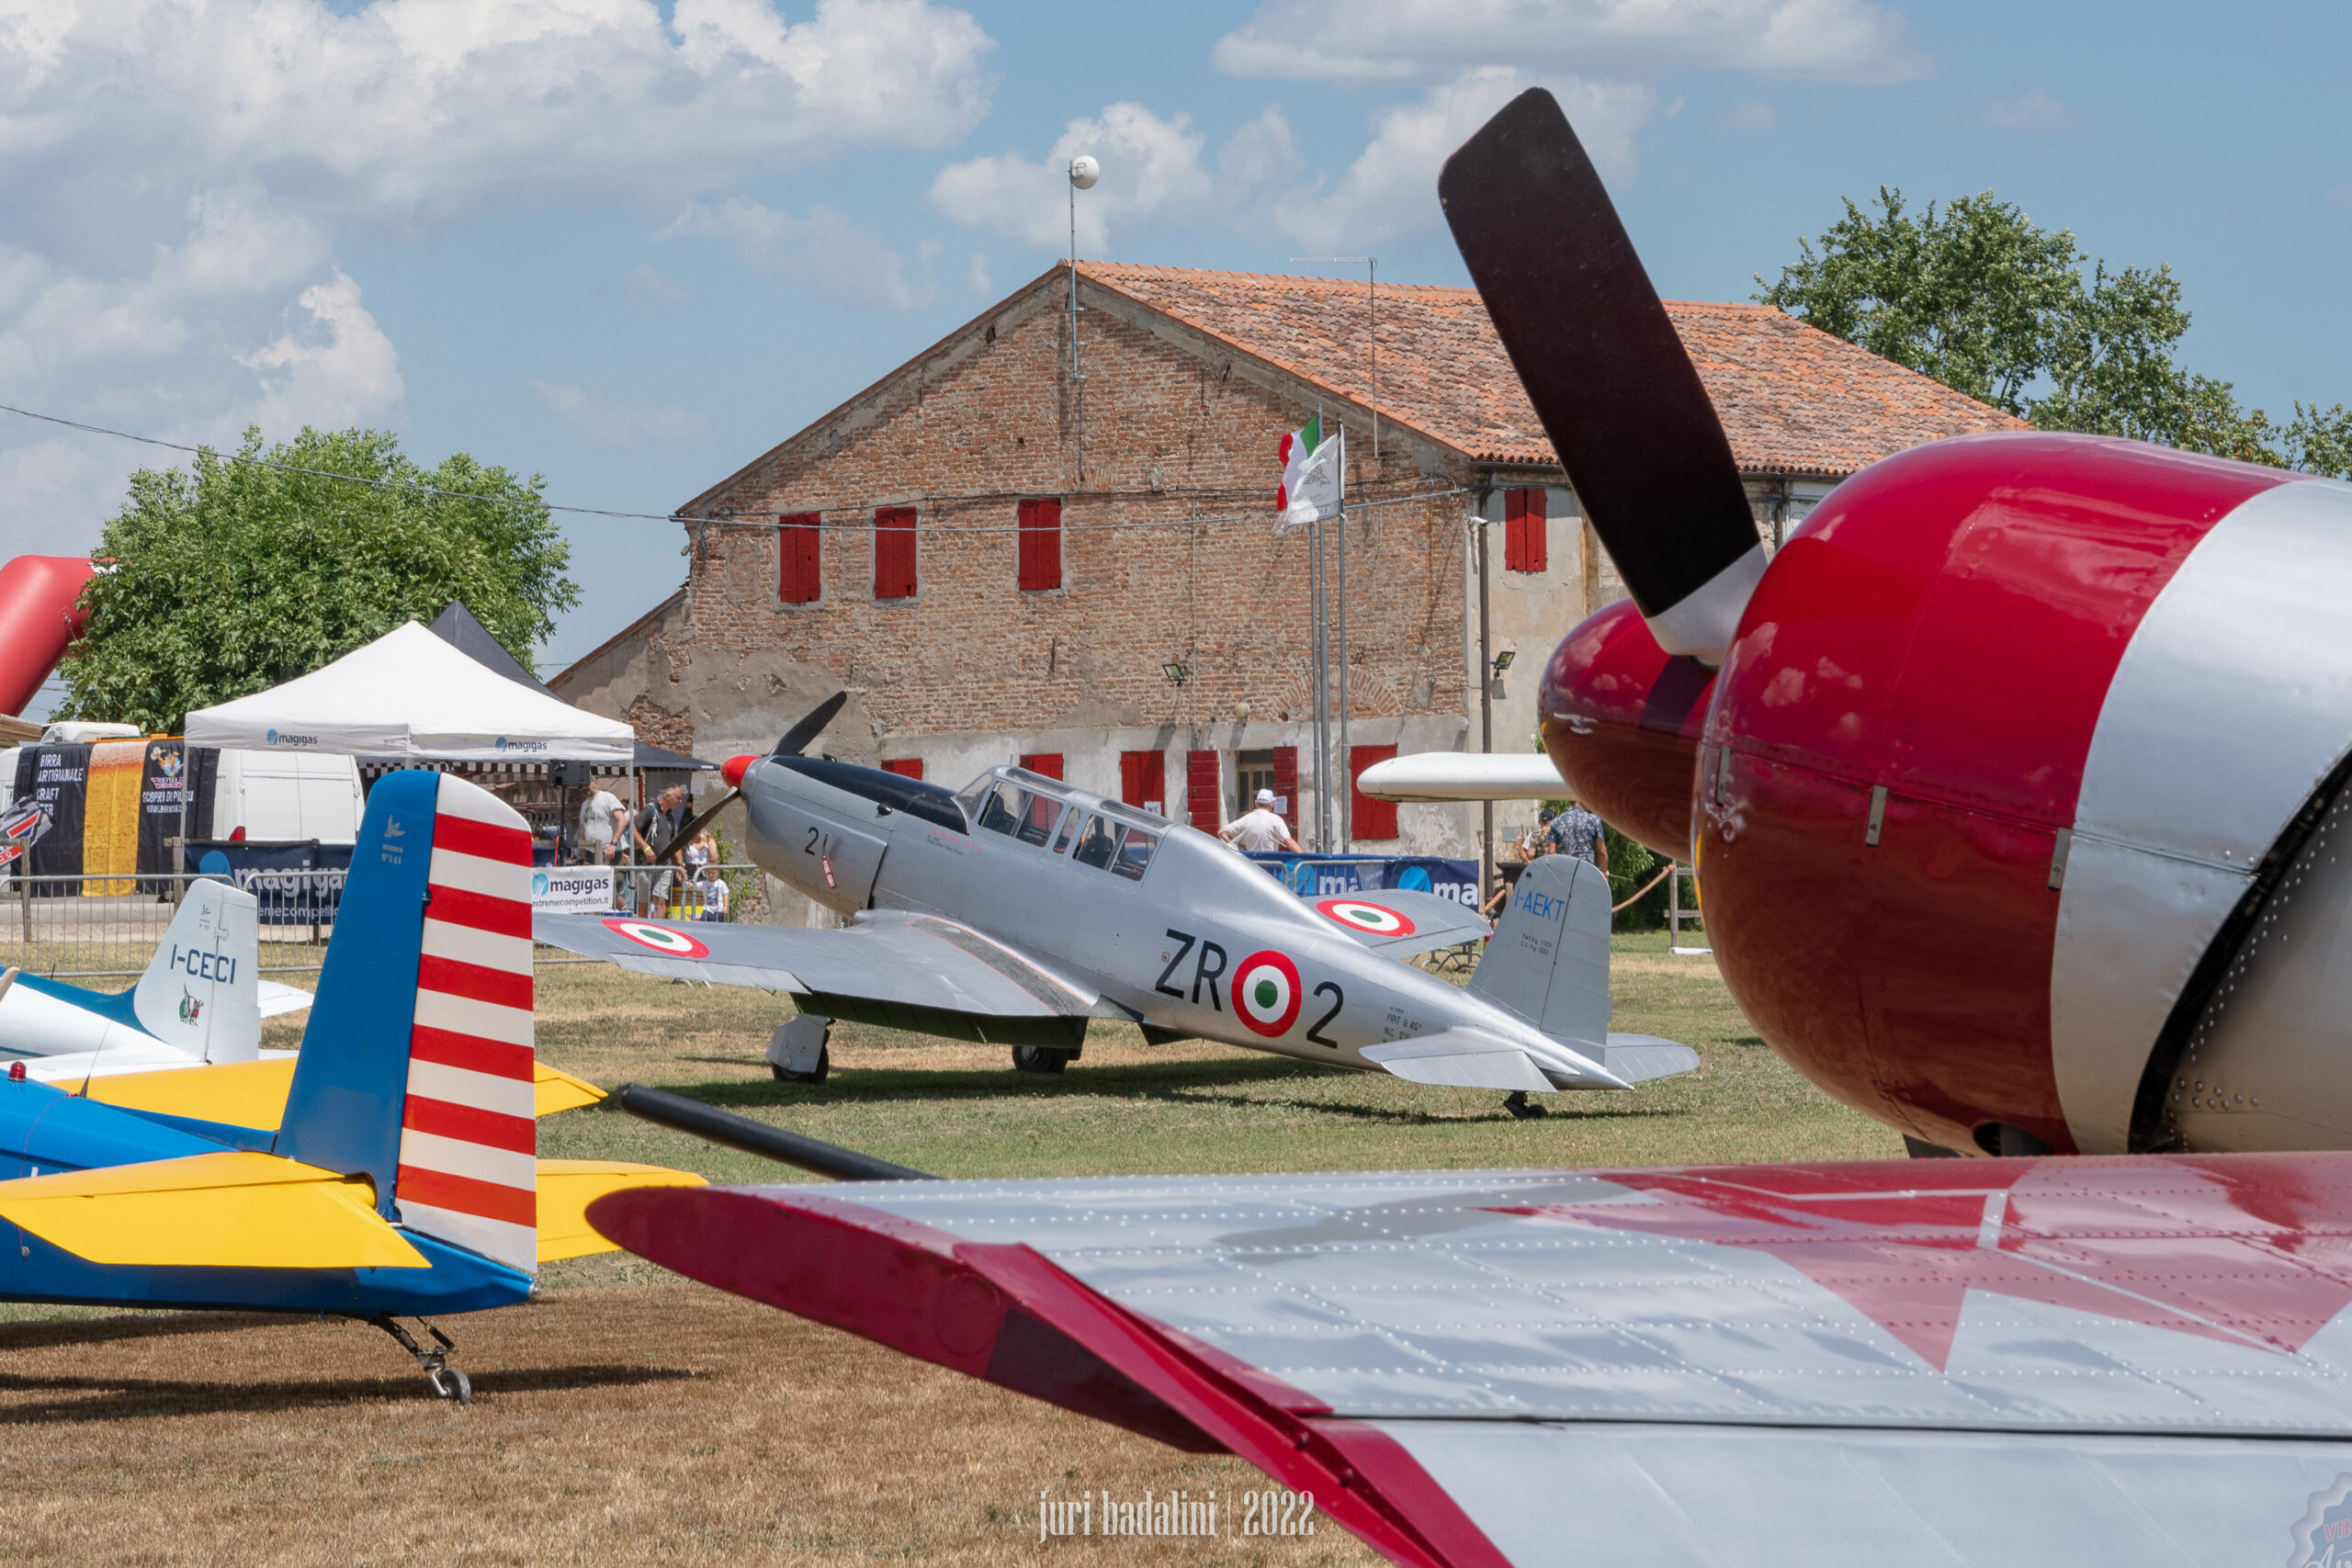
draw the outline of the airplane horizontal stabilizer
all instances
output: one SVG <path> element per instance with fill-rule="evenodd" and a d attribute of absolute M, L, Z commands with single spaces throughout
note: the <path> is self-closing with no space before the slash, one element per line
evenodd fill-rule
<path fill-rule="evenodd" d="M 1421 1084 L 1487 1089 L 1551 1092 L 1556 1088 L 1524 1050 L 1514 1044 L 1467 1030 L 1451 1030 L 1365 1048 L 1361 1054 L 1399 1077 Z"/>
<path fill-rule="evenodd" d="M 1701 1065 L 1698 1054 L 1691 1047 L 1656 1036 L 1612 1032 L 1600 1055 L 1602 1064 L 1610 1073 L 1629 1084 L 1695 1071 Z"/>
<path fill-rule="evenodd" d="M 596 1232 L 584 1216 L 589 1203 L 608 1193 L 637 1187 L 707 1185 L 704 1178 L 688 1172 L 627 1162 L 541 1159 L 537 1163 L 537 1257 L 541 1263 L 617 1250 L 617 1245 Z"/>
<path fill-rule="evenodd" d="M 275 981 L 263 980 L 257 983 L 259 1014 L 264 1020 L 307 1010 L 314 1000 L 313 994 L 296 987 Z"/>
<path fill-rule="evenodd" d="M 1566 786 L 1547 755 L 1534 752 L 1498 754 L 1430 751 L 1388 759 L 1364 769 L 1357 778 L 1357 789 L 1369 797 L 1399 803 L 1554 798 L 1566 794 Z"/>
<path fill-rule="evenodd" d="M 60 1082 L 90 1077 L 86 1098 L 133 1111 L 263 1132 L 279 1129 L 297 1058 L 293 1053 L 270 1053 L 258 1061 L 223 1065 L 140 1063 L 141 1070 L 108 1074 L 102 1064 L 95 1076 L 88 1071 L 89 1055 L 48 1059 L 38 1066 L 43 1070 L 62 1062 L 69 1070 L 62 1073 L 37 1070 L 35 1076 Z M 605 1093 L 591 1083 L 545 1063 L 533 1062 L 535 1117 L 543 1117 L 599 1101 Z"/>
<path fill-rule="evenodd" d="M 0 1182 L 0 1217 L 75 1256 L 101 1265 L 133 1267 L 220 1267 L 294 1269 L 428 1268 L 426 1259 L 375 1211 L 368 1180 L 257 1152 L 225 1151 L 171 1159 Z"/>

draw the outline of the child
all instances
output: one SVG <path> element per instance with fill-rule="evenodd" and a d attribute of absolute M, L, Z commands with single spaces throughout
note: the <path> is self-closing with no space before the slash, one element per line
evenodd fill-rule
<path fill-rule="evenodd" d="M 705 863 L 700 870 L 695 887 L 699 905 L 695 919 L 707 921 L 724 921 L 728 915 L 729 889 L 716 864 Z"/>

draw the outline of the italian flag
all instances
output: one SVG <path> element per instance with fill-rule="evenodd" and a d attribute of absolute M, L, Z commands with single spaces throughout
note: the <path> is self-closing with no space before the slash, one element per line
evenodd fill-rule
<path fill-rule="evenodd" d="M 1342 444 L 1340 432 L 1325 437 L 1319 414 L 1298 430 L 1285 434 L 1278 450 L 1283 471 L 1276 503 L 1285 528 L 1313 522 L 1336 511 L 1340 501 L 1339 458 Z"/>

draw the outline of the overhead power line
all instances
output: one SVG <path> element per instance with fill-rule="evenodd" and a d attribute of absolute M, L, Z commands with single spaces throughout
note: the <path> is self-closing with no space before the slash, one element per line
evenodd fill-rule
<path fill-rule="evenodd" d="M 673 524 L 687 526 L 773 529 L 778 525 L 780 513 L 653 513 L 490 495 L 412 481 L 376 479 L 169 441 L 0 403 L 0 412 L 89 434 L 236 464 L 379 489 L 513 507 L 533 507 L 572 515 Z M 838 503 L 819 508 L 819 512 L 873 511 L 892 507 L 963 506 L 1037 498 L 1035 491 L 896 495 L 869 502 Z M 1271 507 L 1209 516 L 1064 525 L 1065 533 L 1183 529 L 1268 521 Z M 1193 490 L 1104 491 L 1065 492 L 1057 499 L 1068 502 L 1240 498 L 1246 491 L 1204 487 Z M 1350 502 L 1350 510 L 1410 504 L 1469 493 L 1472 487 L 1456 486 Z M 918 518 L 918 531 L 936 536 L 1018 534 L 1020 525 L 927 525 Z M 868 532 L 871 522 L 820 522 L 798 525 L 825 531 Z"/>

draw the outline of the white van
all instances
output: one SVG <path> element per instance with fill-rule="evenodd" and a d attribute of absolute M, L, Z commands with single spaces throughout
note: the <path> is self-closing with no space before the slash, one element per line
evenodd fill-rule
<path fill-rule="evenodd" d="M 364 812 L 364 796 L 356 761 L 349 756 L 225 749 L 219 753 L 209 838 L 218 840 L 238 837 L 255 841 L 317 840 L 323 843 L 354 844 Z"/>

